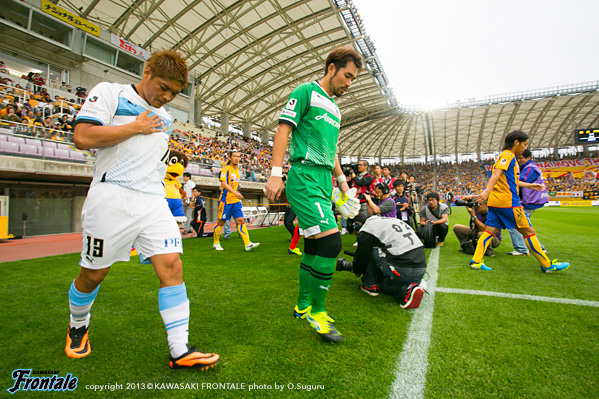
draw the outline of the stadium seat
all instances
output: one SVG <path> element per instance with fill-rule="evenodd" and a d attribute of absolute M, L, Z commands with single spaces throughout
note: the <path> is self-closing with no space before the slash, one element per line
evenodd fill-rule
<path fill-rule="evenodd" d="M 70 159 L 78 162 L 86 162 L 85 156 L 80 152 L 71 150 L 70 153 Z"/>
<path fill-rule="evenodd" d="M 56 145 L 58 149 L 63 149 L 68 151 L 70 150 L 70 146 L 65 144 L 59 143 L 56 144 Z"/>
<path fill-rule="evenodd" d="M 70 157 L 69 150 L 67 149 L 61 148 L 57 148 L 55 151 L 55 158 L 66 160 L 70 160 L 71 159 Z"/>
<path fill-rule="evenodd" d="M 44 146 L 43 148 L 42 146 L 42 154 L 44 158 L 55 158 L 55 149 L 53 148 Z"/>
<path fill-rule="evenodd" d="M 199 165 L 190 163 L 185 170 L 187 172 L 192 174 L 193 175 L 200 175 L 200 169 Z"/>
<path fill-rule="evenodd" d="M 52 141 L 44 141 L 43 143 L 43 147 L 51 148 L 51 149 L 55 150 L 57 147 L 57 143 Z"/>
<path fill-rule="evenodd" d="M 268 209 L 266 207 L 262 206 L 258 206 L 257 209 L 258 213 L 261 214 L 266 214 L 268 213 Z"/>
<path fill-rule="evenodd" d="M 32 156 L 37 157 L 41 156 L 41 155 L 38 150 L 38 146 L 26 144 L 20 144 L 19 149 L 20 153 L 27 156 Z"/>
<path fill-rule="evenodd" d="M 12 136 L 7 136 L 7 141 L 10 142 L 18 144 L 25 144 L 25 139 L 21 137 L 14 136 L 10 135 Z"/>
<path fill-rule="evenodd" d="M 7 136 L 3 134 L 0 134 L 0 142 L 6 142 L 7 140 Z"/>
<path fill-rule="evenodd" d="M 15 154 L 19 154 L 19 145 L 18 143 L 8 142 L 1 142 L 0 140 L 0 152 L 4 153 Z"/>
<path fill-rule="evenodd" d="M 25 144 L 37 146 L 35 147 L 41 147 L 42 145 L 42 144 L 41 140 L 37 139 L 33 139 L 27 138 L 25 140 Z"/>

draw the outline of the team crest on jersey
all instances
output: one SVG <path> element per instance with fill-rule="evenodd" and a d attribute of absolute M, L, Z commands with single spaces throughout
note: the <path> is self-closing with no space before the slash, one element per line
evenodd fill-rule
<path fill-rule="evenodd" d="M 290 110 L 294 110 L 297 102 L 297 99 L 293 98 L 289 100 L 285 108 L 289 109 Z"/>
<path fill-rule="evenodd" d="M 501 159 L 500 164 L 504 164 L 507 163 L 507 158 L 502 158 L 502 161 Z"/>
<path fill-rule="evenodd" d="M 98 99 L 97 95 L 92 97 L 87 100 L 92 103 L 95 103 Z"/>

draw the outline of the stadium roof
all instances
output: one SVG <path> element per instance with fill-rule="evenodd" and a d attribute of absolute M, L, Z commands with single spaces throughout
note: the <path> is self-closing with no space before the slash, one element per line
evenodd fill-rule
<path fill-rule="evenodd" d="M 444 110 L 425 112 L 398 105 L 381 64 L 356 9 L 348 0 L 135 0 L 62 0 L 60 5 L 96 23 L 110 32 L 151 51 L 170 46 L 184 53 L 199 84 L 195 97 L 201 101 L 202 115 L 220 117 L 222 112 L 229 113 L 229 123 L 252 122 L 253 130 L 262 129 L 275 130 L 278 124 L 278 116 L 292 88 L 304 82 L 319 79 L 323 76 L 324 58 L 336 46 L 351 45 L 363 54 L 367 65 L 347 93 L 338 100 L 343 116 L 339 150 L 342 155 L 409 158 L 435 152 L 439 155 L 498 150 L 504 134 L 516 128 L 530 133 L 534 148 L 573 145 L 573 128 L 597 126 L 599 111 L 598 82 L 580 86 L 525 93 L 453 105 Z"/>

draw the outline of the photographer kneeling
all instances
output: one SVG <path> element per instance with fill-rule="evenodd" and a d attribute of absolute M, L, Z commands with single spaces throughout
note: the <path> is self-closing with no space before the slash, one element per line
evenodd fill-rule
<path fill-rule="evenodd" d="M 477 244 L 478 238 L 482 235 L 486 228 L 487 213 L 488 209 L 485 203 L 481 204 L 475 203 L 473 199 L 473 195 L 469 195 L 455 201 L 455 204 L 459 206 L 465 206 L 468 212 L 471 216 L 470 221 L 470 227 L 463 225 L 457 224 L 453 226 L 453 231 L 460 243 L 461 251 L 466 254 L 473 255 Z M 484 256 L 494 257 L 494 248 L 497 248 L 501 243 L 501 232 L 499 232 L 492 240 Z"/>
<path fill-rule="evenodd" d="M 416 231 L 419 238 L 427 239 L 423 237 L 424 233 L 425 227 L 429 222 L 432 226 L 434 234 L 437 238 L 437 246 L 443 246 L 444 244 L 445 238 L 448 232 L 448 219 L 449 211 L 447 205 L 439 202 L 439 195 L 435 192 L 429 192 L 426 196 L 427 205 L 422 208 L 419 213 L 420 219 L 420 224 Z M 432 245 L 425 245 L 426 247 L 430 247 Z"/>
<path fill-rule="evenodd" d="M 337 271 L 349 271 L 358 275 L 363 275 L 361 290 L 371 296 L 378 296 L 379 290 L 379 284 L 382 292 L 390 295 L 399 300 L 401 308 L 415 308 L 419 307 L 424 291 L 420 284 L 426 269 L 426 259 L 422 244 L 413 230 L 407 224 L 396 218 L 390 218 L 375 216 L 366 217 L 359 213 L 355 219 L 348 219 L 348 231 L 358 234 L 358 246 L 354 256 L 354 262 L 349 262 L 344 257 L 337 260 Z"/>
<path fill-rule="evenodd" d="M 387 185 L 383 183 L 377 183 L 374 189 L 376 197 L 379 201 L 376 205 L 369 194 L 364 194 L 365 199 L 367 203 L 367 209 L 369 215 L 377 214 L 381 216 L 386 217 L 396 218 L 396 208 L 394 200 L 390 197 L 390 193 L 389 189 Z"/>

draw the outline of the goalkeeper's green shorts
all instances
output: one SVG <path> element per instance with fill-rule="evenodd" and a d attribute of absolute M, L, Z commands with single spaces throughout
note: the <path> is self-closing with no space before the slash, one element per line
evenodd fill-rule
<path fill-rule="evenodd" d="M 301 234 L 305 237 L 309 237 L 314 235 L 337 227 L 336 221 L 333 213 L 331 200 L 332 188 L 332 177 L 331 170 L 321 166 L 307 165 L 298 162 L 293 164 L 289 172 L 286 184 L 286 195 L 291 207 L 297 216 Z"/>

